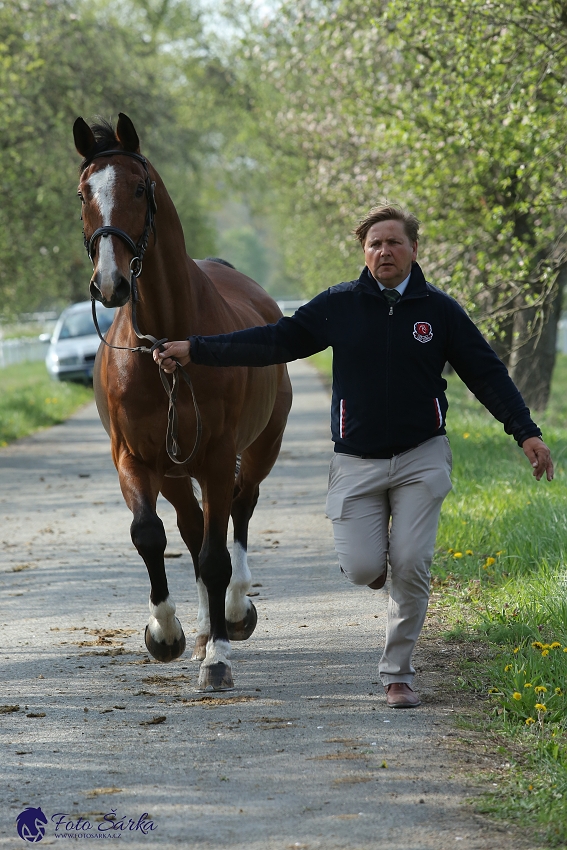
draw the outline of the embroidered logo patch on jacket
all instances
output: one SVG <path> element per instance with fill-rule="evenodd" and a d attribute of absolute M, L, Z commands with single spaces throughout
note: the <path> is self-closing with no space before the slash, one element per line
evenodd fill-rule
<path fill-rule="evenodd" d="M 427 322 L 418 322 L 414 324 L 413 337 L 421 343 L 425 343 L 431 341 L 433 335 L 431 325 Z"/>

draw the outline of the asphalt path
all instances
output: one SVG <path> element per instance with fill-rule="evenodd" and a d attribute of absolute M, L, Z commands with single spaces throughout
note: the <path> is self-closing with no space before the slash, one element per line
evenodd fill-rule
<path fill-rule="evenodd" d="M 105 433 L 91 404 L 65 423 L 0 450 L 1 714 L 0 848 L 27 847 L 16 833 L 16 816 L 28 807 L 40 807 L 48 821 L 41 847 L 65 840 L 118 841 L 131 847 L 269 850 L 296 848 L 335 850 L 434 850 L 520 847 L 516 833 L 476 815 L 468 800 L 479 791 L 458 766 L 445 743 L 455 732 L 454 709 L 423 674 L 416 680 L 425 704 L 417 710 L 388 710 L 376 670 L 385 630 L 387 592 L 351 587 L 339 573 L 324 504 L 331 450 L 328 394 L 311 368 L 301 363 L 291 365 L 295 399 L 280 459 L 264 486 L 250 530 L 250 558 L 259 617 L 256 633 L 245 643 L 233 645 L 234 691 L 213 695 L 196 692 L 198 669 L 189 660 L 197 607 L 192 564 L 176 529 L 173 509 L 163 500 L 158 507 L 168 535 L 167 564 L 170 587 L 189 647 L 182 658 L 166 666 L 149 659 L 143 643 L 149 588 L 146 571 L 129 538 L 130 515 L 122 500 Z"/>

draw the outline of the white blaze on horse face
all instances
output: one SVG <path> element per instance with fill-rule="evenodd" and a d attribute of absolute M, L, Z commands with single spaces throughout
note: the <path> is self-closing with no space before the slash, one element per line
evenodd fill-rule
<path fill-rule="evenodd" d="M 114 202 L 114 191 L 116 180 L 116 169 L 114 165 L 109 165 L 97 172 L 90 177 L 88 182 L 90 186 L 93 198 L 99 209 L 102 219 L 102 226 L 111 226 L 111 219 Z M 110 294 L 112 293 L 113 283 L 112 277 L 117 268 L 112 239 L 108 237 L 101 237 L 98 241 L 98 268 L 101 278 L 101 286 L 110 285 Z"/>
<path fill-rule="evenodd" d="M 232 574 L 230 583 L 226 593 L 225 614 L 227 620 L 232 623 L 236 623 L 242 621 L 247 614 L 250 607 L 250 602 L 246 595 L 250 587 L 251 581 L 251 575 L 247 560 L 247 552 L 240 542 L 235 541 L 233 546 L 232 569 Z"/>
<path fill-rule="evenodd" d="M 176 606 L 168 595 L 167 599 L 157 605 L 153 604 L 150 599 L 149 604 L 150 616 L 148 624 L 148 628 L 153 639 L 160 643 L 164 642 L 170 646 L 177 640 L 180 640 L 182 631 L 179 622 L 175 616 Z"/>

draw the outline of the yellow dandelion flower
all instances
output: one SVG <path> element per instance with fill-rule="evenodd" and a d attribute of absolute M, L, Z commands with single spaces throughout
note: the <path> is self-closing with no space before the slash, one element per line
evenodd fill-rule
<path fill-rule="evenodd" d="M 543 645 L 542 643 L 538 641 L 534 641 L 531 645 L 533 648 L 542 649 L 543 649 Z"/>
<path fill-rule="evenodd" d="M 545 643 L 542 645 L 542 649 L 547 649 L 548 651 L 551 647 L 551 644 Z"/>
<path fill-rule="evenodd" d="M 454 551 L 454 549 L 452 548 L 450 548 L 447 550 L 449 554 L 452 554 Z"/>
<path fill-rule="evenodd" d="M 456 559 L 462 558 L 463 557 L 463 553 L 461 552 L 455 552 L 453 556 Z"/>
<path fill-rule="evenodd" d="M 513 695 L 512 695 L 515 700 L 521 700 L 522 698 L 522 697 L 521 693 L 517 692 L 514 692 Z"/>
<path fill-rule="evenodd" d="M 549 655 L 549 650 L 547 649 L 543 649 L 541 653 L 542 657 L 547 657 L 545 656 Z"/>
<path fill-rule="evenodd" d="M 504 672 L 507 672 L 511 670 L 512 669 L 512 665 L 511 664 L 507 664 L 504 668 Z"/>
<path fill-rule="evenodd" d="M 567 647 L 564 647 L 563 650 L 563 652 L 567 653 Z"/>
<path fill-rule="evenodd" d="M 500 550 L 495 553 L 497 555 L 495 556 L 500 556 L 500 555 L 505 553 L 505 550 Z"/>
<path fill-rule="evenodd" d="M 560 696 L 563 695 L 563 691 L 558 687 L 556 687 L 555 690 L 555 694 L 560 695 Z"/>
<path fill-rule="evenodd" d="M 524 688 L 531 688 L 532 686 L 532 684 L 530 683 L 526 683 L 524 686 Z"/>
<path fill-rule="evenodd" d="M 468 432 L 464 432 L 463 434 L 463 438 L 466 439 L 468 439 L 470 437 L 470 433 Z"/>
<path fill-rule="evenodd" d="M 499 693 L 499 689 L 495 687 L 490 687 L 492 688 L 488 689 L 488 693 Z"/>
<path fill-rule="evenodd" d="M 487 567 L 491 566 L 496 563 L 496 559 L 493 557 L 488 557 L 486 560 L 485 565 L 483 566 Z"/>
<path fill-rule="evenodd" d="M 535 709 L 540 712 L 546 712 L 547 710 L 545 704 L 540 703 L 536 703 L 535 705 Z"/>
<path fill-rule="evenodd" d="M 525 722 L 525 724 L 529 726 L 530 725 L 534 723 L 536 723 L 535 722 L 534 718 L 530 717 L 528 717 Z M 531 789 L 531 786 L 530 787 Z"/>
<path fill-rule="evenodd" d="M 468 556 L 472 556 L 474 554 L 472 550 L 468 549 L 465 552 L 466 555 Z"/>
<path fill-rule="evenodd" d="M 550 648 L 554 649 L 556 648 L 560 648 L 561 646 L 560 642 L 554 641 L 555 642 L 551 643 Z"/>
<path fill-rule="evenodd" d="M 519 647 L 515 647 L 513 650 L 513 653 L 516 654 L 519 652 Z"/>
<path fill-rule="evenodd" d="M 545 693 L 547 692 L 547 688 L 544 686 L 536 686 L 534 689 L 536 693 Z"/>
<path fill-rule="evenodd" d="M 533 785 L 530 784 L 528 787 L 528 790 L 531 791 L 533 790 Z"/>

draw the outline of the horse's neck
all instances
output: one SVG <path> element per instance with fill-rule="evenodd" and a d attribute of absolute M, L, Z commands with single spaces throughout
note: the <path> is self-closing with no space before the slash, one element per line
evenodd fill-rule
<path fill-rule="evenodd" d="M 142 331 L 158 337 L 181 338 L 200 332 L 200 315 L 214 306 L 218 309 L 222 300 L 209 278 L 186 253 L 183 231 L 177 212 L 162 181 L 156 174 L 156 198 L 158 211 L 156 217 L 156 238 L 151 234 L 143 265 L 143 270 L 139 282 L 138 323 Z"/>

